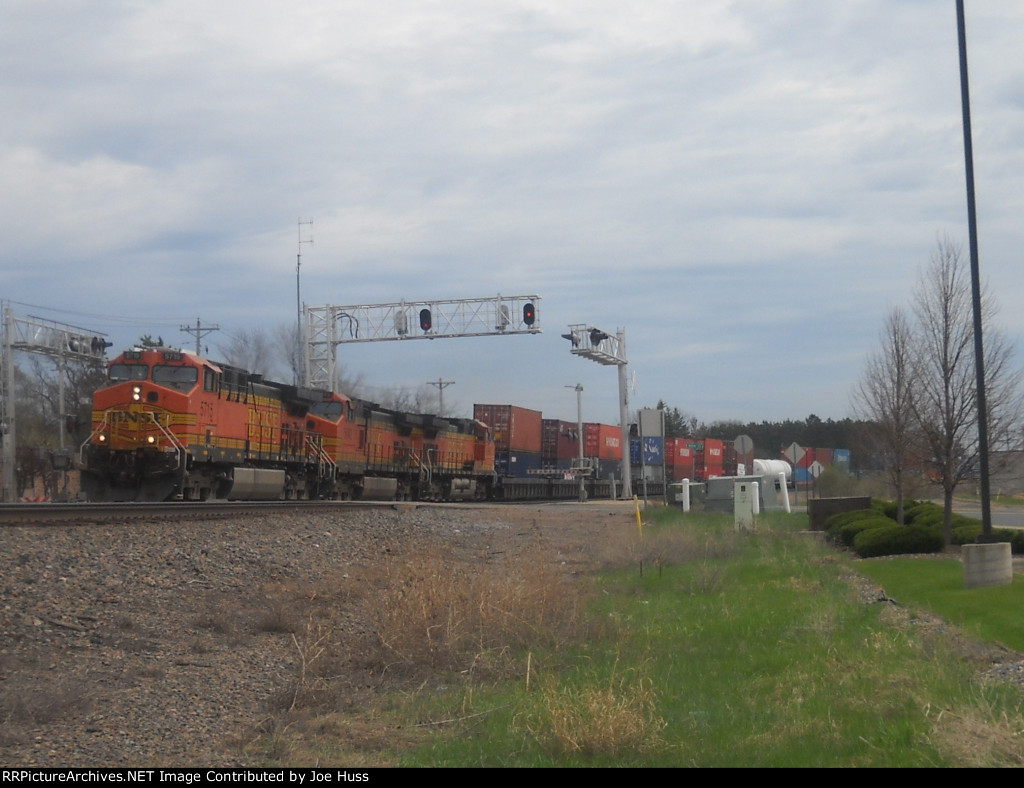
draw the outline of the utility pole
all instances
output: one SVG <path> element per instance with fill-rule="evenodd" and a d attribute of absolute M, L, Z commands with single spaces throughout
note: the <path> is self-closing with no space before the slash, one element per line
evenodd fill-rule
<path fill-rule="evenodd" d="M 298 327 L 301 335 L 302 325 L 301 293 L 300 284 L 301 252 L 303 243 L 313 244 L 312 230 L 313 220 L 312 218 L 305 222 L 300 217 L 297 222 L 297 253 L 296 276 L 297 314 Z M 302 228 L 304 224 L 310 227 L 310 236 L 307 240 L 302 238 Z"/>
<path fill-rule="evenodd" d="M 443 389 L 454 384 L 456 381 L 445 381 L 439 378 L 437 381 L 430 381 L 429 384 L 435 386 L 439 389 L 439 407 L 438 416 L 444 416 L 444 410 Z"/>
<path fill-rule="evenodd" d="M 199 318 L 197 318 L 195 326 L 180 326 L 180 330 L 195 336 L 195 351 L 196 355 L 203 355 L 201 351 L 201 341 L 203 337 L 212 332 L 220 330 L 218 325 L 203 327 Z"/>

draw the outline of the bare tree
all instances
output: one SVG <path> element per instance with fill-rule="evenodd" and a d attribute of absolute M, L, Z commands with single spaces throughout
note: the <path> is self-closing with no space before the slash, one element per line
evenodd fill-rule
<path fill-rule="evenodd" d="M 871 424 L 868 437 L 873 449 L 882 456 L 889 480 L 896 492 L 898 522 L 903 525 L 905 476 L 917 453 L 914 447 L 918 433 L 914 407 L 914 340 L 911 326 L 904 312 L 898 307 L 893 307 L 888 315 L 881 336 L 881 348 L 868 359 L 860 380 L 853 394 L 853 407 L 858 416 Z"/>
<path fill-rule="evenodd" d="M 256 374 L 261 374 L 271 378 L 275 378 L 275 358 L 273 344 L 262 327 L 236 332 L 226 332 L 230 340 L 225 344 L 218 345 L 218 350 L 224 362 Z"/>
<path fill-rule="evenodd" d="M 944 535 L 948 543 L 952 536 L 953 493 L 959 484 L 976 473 L 979 448 L 971 279 L 961 248 L 944 235 L 938 241 L 930 263 L 919 283 L 914 300 L 914 311 L 917 318 L 914 410 L 925 440 L 936 483 L 942 487 L 945 511 Z M 986 287 L 982 294 L 982 324 L 984 328 L 985 380 L 988 410 L 989 434 L 996 438 L 1018 424 L 1021 414 L 1020 375 L 1011 371 L 1012 350 L 1004 336 L 992 326 L 996 310 L 990 291 Z"/>
<path fill-rule="evenodd" d="M 293 381 L 299 381 L 303 380 L 305 372 L 304 368 L 305 364 L 301 336 L 297 325 L 292 323 L 279 325 L 274 336 L 274 345 L 278 356 L 284 359 Z"/>

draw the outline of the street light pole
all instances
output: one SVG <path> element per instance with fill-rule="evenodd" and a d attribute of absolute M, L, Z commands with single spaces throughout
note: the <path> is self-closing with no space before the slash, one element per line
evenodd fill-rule
<path fill-rule="evenodd" d="M 976 372 L 976 405 L 978 424 L 980 487 L 982 515 L 982 540 L 992 541 L 992 530 L 988 454 L 987 419 L 980 283 L 980 272 L 974 178 L 972 134 L 971 128 L 964 1 L 956 0 L 958 32 L 965 164 L 973 308 Z"/>
<path fill-rule="evenodd" d="M 579 483 L 579 502 L 586 502 L 586 489 L 585 484 L 586 478 L 583 473 L 584 465 L 584 439 L 582 409 L 582 398 L 583 388 L 582 384 L 578 383 L 574 387 L 568 386 L 568 388 L 574 388 L 577 394 L 577 421 L 578 461 L 577 475 Z"/>

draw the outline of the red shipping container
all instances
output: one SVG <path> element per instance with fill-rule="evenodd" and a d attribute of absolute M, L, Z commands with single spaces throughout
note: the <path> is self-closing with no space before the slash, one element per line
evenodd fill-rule
<path fill-rule="evenodd" d="M 716 477 L 724 476 L 725 452 L 723 440 L 711 439 L 704 439 L 704 478 L 708 479 Z"/>
<path fill-rule="evenodd" d="M 542 412 L 511 405 L 496 405 L 474 404 L 474 418 L 488 425 L 494 437 L 496 451 L 529 452 L 540 454 L 542 449 Z"/>
<path fill-rule="evenodd" d="M 563 460 L 570 460 L 580 456 L 580 443 L 578 435 L 578 423 L 552 419 L 542 419 L 542 457 L 544 461 L 556 463 Z"/>
<path fill-rule="evenodd" d="M 622 429 L 618 426 L 595 423 L 585 423 L 584 427 L 585 435 L 585 456 L 602 459 L 622 460 Z"/>
<path fill-rule="evenodd" d="M 671 438 L 666 440 L 666 470 L 672 482 L 684 479 L 696 480 L 696 453 L 690 444 L 696 443 L 693 439 L 685 438 Z"/>

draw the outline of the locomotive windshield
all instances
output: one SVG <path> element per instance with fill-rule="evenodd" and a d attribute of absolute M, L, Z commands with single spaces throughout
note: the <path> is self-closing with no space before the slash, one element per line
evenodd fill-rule
<path fill-rule="evenodd" d="M 332 421 L 336 421 L 344 415 L 344 403 L 339 401 L 322 401 L 314 404 L 310 407 L 310 411 L 317 416 Z"/>
<path fill-rule="evenodd" d="M 155 383 L 181 391 L 188 391 L 198 382 L 198 368 L 191 366 L 176 366 L 158 365 L 153 368 L 152 380 Z"/>
<path fill-rule="evenodd" d="M 111 383 L 117 383 L 135 380 L 145 380 L 148 376 L 149 366 L 144 364 L 131 364 L 120 363 L 116 364 L 112 364 L 109 369 L 109 379 Z"/>

